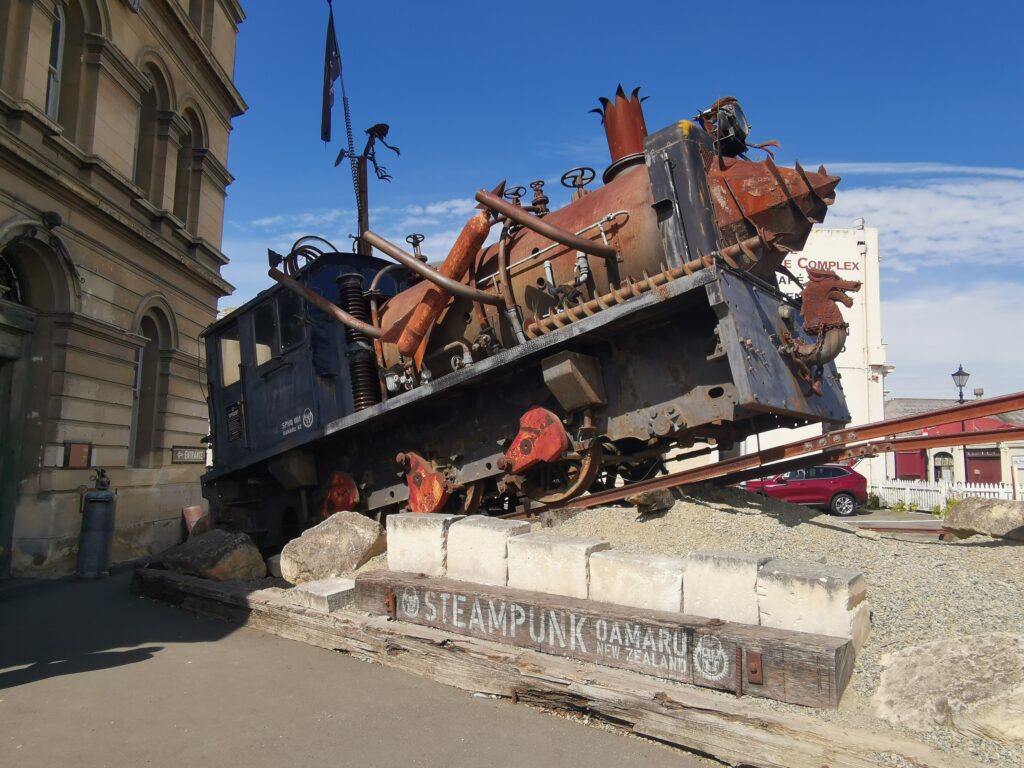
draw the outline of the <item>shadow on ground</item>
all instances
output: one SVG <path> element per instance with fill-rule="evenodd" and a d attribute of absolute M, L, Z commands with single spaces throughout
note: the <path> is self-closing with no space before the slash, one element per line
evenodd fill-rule
<path fill-rule="evenodd" d="M 84 581 L 71 578 L 52 581 L 39 581 L 5 586 L 0 592 L 0 690 L 59 676 L 105 669 L 148 661 L 165 647 L 160 643 L 207 642 L 222 638 L 236 629 L 231 625 L 218 622 L 182 622 L 180 614 L 162 605 L 131 595 L 129 591 L 132 569 L 126 568 L 105 579 Z"/>

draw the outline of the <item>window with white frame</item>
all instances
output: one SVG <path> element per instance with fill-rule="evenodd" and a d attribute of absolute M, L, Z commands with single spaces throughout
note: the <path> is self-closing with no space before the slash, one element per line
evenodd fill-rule
<path fill-rule="evenodd" d="M 48 65 L 46 100 L 46 115 L 56 121 L 59 112 L 61 73 L 63 55 L 65 24 L 64 14 L 60 3 L 54 3 L 52 8 L 53 18 Z"/>

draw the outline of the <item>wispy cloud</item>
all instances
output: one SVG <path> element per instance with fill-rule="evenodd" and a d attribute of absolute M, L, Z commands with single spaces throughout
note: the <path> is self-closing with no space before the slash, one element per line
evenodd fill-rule
<path fill-rule="evenodd" d="M 1024 179 L 1024 169 L 1008 167 L 969 166 L 930 162 L 847 162 L 847 163 L 828 163 L 828 171 L 839 174 L 858 175 L 945 176 L 953 175 L 964 176 L 1000 177 L 1018 179 Z"/>
<path fill-rule="evenodd" d="M 344 217 L 355 217 L 355 211 L 344 209 L 322 209 L 311 211 L 286 213 L 254 219 L 248 223 L 254 227 L 270 230 L 286 227 L 291 228 L 310 228 L 325 227 Z"/>
<path fill-rule="evenodd" d="M 829 216 L 831 221 L 863 217 L 869 225 L 879 229 L 885 268 L 901 271 L 914 271 L 936 265 L 953 264 L 996 266 L 1020 263 L 1019 249 L 1024 237 L 1024 182 L 1004 173 L 1002 178 L 950 178 L 906 179 L 894 184 L 861 187 L 840 185 L 835 206 Z"/>
<path fill-rule="evenodd" d="M 1010 330 L 1024 327 L 1024 282 L 997 282 L 987 281 L 969 285 L 932 285 L 909 294 L 883 302 L 882 317 L 883 334 L 889 348 L 888 358 L 897 368 L 887 381 L 887 389 L 900 396 L 952 397 L 955 393 L 949 374 L 961 363 L 972 374 L 970 385 L 984 387 L 988 396 L 1021 390 L 1024 373 L 1015 353 Z"/>

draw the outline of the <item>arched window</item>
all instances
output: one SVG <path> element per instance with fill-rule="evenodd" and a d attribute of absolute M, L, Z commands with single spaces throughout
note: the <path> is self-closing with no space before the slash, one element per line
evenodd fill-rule
<path fill-rule="evenodd" d="M 59 47 L 59 73 L 53 97 L 54 111 L 51 116 L 63 127 L 65 137 L 72 141 L 77 139 L 83 72 L 85 34 L 87 29 L 86 19 L 80 4 L 73 0 L 67 4 L 62 16 L 62 43 Z M 49 113 L 51 100 L 48 94 L 47 107 Z"/>
<path fill-rule="evenodd" d="M 162 351 L 170 347 L 170 333 L 166 319 L 161 312 L 152 309 L 140 320 L 138 333 L 147 340 L 137 353 L 129 454 L 130 465 L 137 467 L 156 467 L 163 463 L 163 448 L 161 441 L 166 400 L 167 374 L 162 369 Z"/>
<path fill-rule="evenodd" d="M 175 180 L 174 204 L 173 209 L 174 214 L 189 228 L 189 204 L 194 148 L 194 134 L 190 127 L 180 139 Z"/>
<path fill-rule="evenodd" d="M 935 454 L 933 460 L 933 479 L 937 481 L 953 482 L 953 477 L 954 458 L 952 454 L 946 451 L 942 451 Z"/>
<path fill-rule="evenodd" d="M 193 233 L 197 232 L 202 175 L 198 153 L 206 148 L 202 122 L 193 110 L 189 109 L 183 113 L 187 128 L 180 141 L 176 174 L 173 213 L 184 223 L 187 230 Z"/>
<path fill-rule="evenodd" d="M 0 299 L 18 304 L 26 303 L 20 279 L 11 261 L 6 258 L 4 253 L 0 251 Z"/>
<path fill-rule="evenodd" d="M 147 71 L 145 75 L 150 84 L 149 89 L 142 95 L 138 125 L 138 136 L 134 163 L 133 180 L 145 193 L 148 198 L 152 199 L 153 195 L 152 182 L 153 175 L 154 153 L 156 138 L 158 102 L 157 88 L 151 73 Z"/>
<path fill-rule="evenodd" d="M 46 99 L 46 115 L 57 121 L 59 106 L 62 62 L 63 58 L 65 23 L 63 8 L 59 2 L 54 2 L 52 10 L 54 18 L 52 24 L 48 65 Z"/>
<path fill-rule="evenodd" d="M 189 0 L 188 9 L 190 19 L 202 38 L 208 43 L 210 42 L 210 30 L 212 23 L 212 4 L 207 0 Z"/>

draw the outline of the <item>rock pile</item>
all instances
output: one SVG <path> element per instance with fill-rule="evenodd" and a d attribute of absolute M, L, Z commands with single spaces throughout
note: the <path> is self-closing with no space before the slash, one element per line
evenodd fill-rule
<path fill-rule="evenodd" d="M 344 511 L 333 515 L 323 522 L 303 532 L 301 536 L 286 544 L 281 553 L 280 562 L 281 576 L 290 583 L 297 584 L 335 577 L 351 572 L 385 550 L 386 540 L 383 527 L 374 520 L 356 512 Z"/>
<path fill-rule="evenodd" d="M 963 539 L 978 534 L 1024 542 L 1024 501 L 975 498 L 967 498 L 955 504 L 943 520 L 943 529 Z"/>
<path fill-rule="evenodd" d="M 261 554 L 250 538 L 244 533 L 229 532 L 221 529 L 215 529 L 190 537 L 186 542 L 164 552 L 163 563 L 168 569 L 177 572 L 220 581 L 251 580 L 263 578 L 266 574 L 266 567 Z"/>

